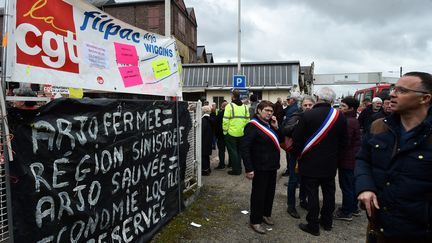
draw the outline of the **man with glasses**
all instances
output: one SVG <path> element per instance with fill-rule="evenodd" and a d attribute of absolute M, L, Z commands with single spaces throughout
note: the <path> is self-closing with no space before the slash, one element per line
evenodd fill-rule
<path fill-rule="evenodd" d="M 364 140 L 361 150 L 357 156 L 355 172 L 356 182 L 356 191 L 359 200 L 366 210 L 369 218 L 368 236 L 370 240 L 374 239 L 378 242 L 432 242 L 432 116 L 430 107 L 432 87 L 432 74 L 420 72 L 410 72 L 401 77 L 391 91 L 390 96 L 391 115 L 377 120 L 372 123 L 368 137 Z"/>

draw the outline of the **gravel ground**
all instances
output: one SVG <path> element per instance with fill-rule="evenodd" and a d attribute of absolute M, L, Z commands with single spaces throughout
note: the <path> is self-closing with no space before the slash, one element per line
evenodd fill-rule
<path fill-rule="evenodd" d="M 354 217 L 352 222 L 334 220 L 333 230 L 329 232 L 321 230 L 321 235 L 318 237 L 305 233 L 298 228 L 298 224 L 305 221 L 306 211 L 298 206 L 296 207 L 302 219 L 294 219 L 286 212 L 287 188 L 283 183 L 287 181 L 287 177 L 280 177 L 286 165 L 285 153 L 281 151 L 281 167 L 278 173 L 276 192 L 273 208 L 273 218 L 276 224 L 270 228 L 266 227 L 269 231 L 264 235 L 258 234 L 248 227 L 249 218 L 249 214 L 245 215 L 240 212 L 243 210 L 249 211 L 249 202 L 251 187 L 251 182 L 243 176 L 232 176 L 227 174 L 227 169 L 223 170 L 213 170 L 210 176 L 203 177 L 203 190 L 199 197 L 211 199 L 215 194 L 221 202 L 225 202 L 230 206 L 230 210 L 223 224 L 209 225 L 206 228 L 206 221 L 201 228 L 187 227 L 188 234 L 193 233 L 189 238 L 184 238 L 180 235 L 175 242 L 300 242 L 325 242 L 329 243 L 338 242 L 364 242 L 367 220 L 364 213 L 359 217 Z M 211 162 L 212 169 L 218 165 L 217 151 L 214 151 Z M 336 207 L 340 206 L 341 202 L 341 193 L 337 184 L 336 197 Z M 203 217 L 208 221 L 212 221 L 212 215 Z M 200 201 L 201 207 L 205 208 L 206 201 Z M 177 217 L 186 217 L 181 214 Z M 195 218 L 195 222 L 200 220 Z"/>

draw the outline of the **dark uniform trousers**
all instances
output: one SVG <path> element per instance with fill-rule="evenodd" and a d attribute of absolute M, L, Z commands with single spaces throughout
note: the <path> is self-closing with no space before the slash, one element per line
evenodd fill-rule
<path fill-rule="evenodd" d="M 318 178 L 314 178 L 305 176 L 302 176 L 302 183 L 306 192 L 306 195 L 308 199 L 308 213 L 306 217 L 308 224 L 309 228 L 315 231 L 319 231 L 319 223 L 321 222 L 324 226 L 328 227 L 332 227 L 333 218 L 333 214 L 335 207 L 335 177 Z M 322 207 L 320 213 L 319 194 L 319 187 L 321 186 L 323 197 L 323 202 Z M 321 218 L 319 220 L 319 214 L 321 214 Z"/>
<path fill-rule="evenodd" d="M 276 182 L 276 177 L 277 171 L 276 170 L 272 171 L 254 171 L 254 177 L 252 181 L 251 205 L 250 224 L 261 224 L 263 221 L 263 216 L 270 217 L 272 213 L 272 207 L 275 194 Z"/>

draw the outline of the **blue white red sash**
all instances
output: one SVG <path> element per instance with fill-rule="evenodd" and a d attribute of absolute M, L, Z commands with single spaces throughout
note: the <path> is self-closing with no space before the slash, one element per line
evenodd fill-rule
<path fill-rule="evenodd" d="M 299 157 L 300 158 L 313 147 L 319 143 L 322 140 L 332 127 L 338 118 L 340 113 L 339 111 L 333 108 L 331 108 L 329 113 L 321 126 L 308 140 L 302 152 Z"/>
<path fill-rule="evenodd" d="M 268 135 L 275 145 L 278 151 L 280 152 L 280 145 L 279 143 L 277 134 L 275 134 L 273 130 L 268 127 L 263 125 L 255 118 L 254 118 L 249 122 L 252 123 L 254 125 L 267 135 Z"/>

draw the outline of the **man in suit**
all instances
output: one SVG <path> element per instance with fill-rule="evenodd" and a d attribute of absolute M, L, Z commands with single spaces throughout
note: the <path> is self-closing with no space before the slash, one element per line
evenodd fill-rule
<path fill-rule="evenodd" d="M 321 233 L 319 225 L 323 226 L 324 230 L 331 231 L 333 220 L 333 212 L 335 208 L 335 179 L 339 157 L 344 146 L 346 138 L 346 121 L 343 115 L 331 106 L 336 96 L 335 92 L 331 88 L 324 87 L 317 94 L 318 98 L 316 103 L 312 109 L 304 113 L 293 133 L 293 147 L 292 154 L 298 159 L 299 173 L 301 176 L 308 200 L 308 213 L 306 218 L 307 224 L 299 224 L 299 228 L 305 232 L 317 236 Z M 319 195 L 319 187 L 322 187 L 323 199 L 323 204 L 320 212 Z M 321 217 L 318 216 L 321 211 Z"/>

